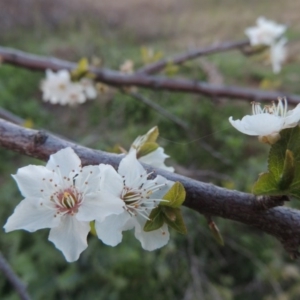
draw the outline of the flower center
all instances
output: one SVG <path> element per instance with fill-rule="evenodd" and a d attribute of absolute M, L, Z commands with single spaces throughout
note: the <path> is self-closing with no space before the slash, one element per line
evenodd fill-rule
<path fill-rule="evenodd" d="M 274 101 L 273 101 L 271 105 L 267 105 L 262 108 L 259 102 L 252 102 L 252 111 L 253 115 L 261 114 L 266 113 L 272 114 L 276 116 L 282 117 L 286 117 L 287 113 L 287 102 L 286 98 L 281 98 L 283 99 L 278 98 L 278 103 L 277 107 Z"/>
<path fill-rule="evenodd" d="M 161 187 L 167 184 L 158 184 L 154 180 L 153 183 L 147 185 L 147 188 L 143 188 L 144 182 L 140 187 L 136 188 L 131 188 L 125 185 L 125 181 L 123 189 L 121 193 L 121 197 L 125 204 L 124 208 L 132 217 L 135 216 L 140 215 L 149 220 L 148 216 L 152 209 L 156 208 L 160 204 L 158 203 L 165 200 L 161 199 L 158 199 L 150 197 L 154 192 L 158 191 Z"/>
<path fill-rule="evenodd" d="M 63 195 L 61 202 L 62 206 L 63 206 L 68 209 L 69 209 L 73 208 L 76 204 L 76 202 L 77 202 L 75 197 L 72 193 L 68 192 L 64 192 Z"/>
<path fill-rule="evenodd" d="M 59 89 L 63 91 L 66 90 L 66 85 L 62 83 L 61 82 L 58 86 Z"/>
<path fill-rule="evenodd" d="M 51 200 L 55 203 L 58 215 L 59 214 L 68 214 L 73 215 L 77 213 L 80 206 L 82 202 L 82 194 L 77 191 L 75 187 L 71 187 L 65 190 L 54 193 L 51 197 Z"/>

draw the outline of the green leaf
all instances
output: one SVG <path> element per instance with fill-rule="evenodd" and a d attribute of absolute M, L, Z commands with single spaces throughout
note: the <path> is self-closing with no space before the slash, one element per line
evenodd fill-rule
<path fill-rule="evenodd" d="M 156 142 L 157 139 L 159 135 L 159 131 L 157 126 L 154 127 L 147 132 L 146 137 L 146 142 Z"/>
<path fill-rule="evenodd" d="M 167 206 L 161 208 L 163 213 L 164 213 L 164 214 L 169 220 L 173 222 L 176 221 L 176 214 L 174 210 L 174 208 L 170 207 L 165 207 Z"/>
<path fill-rule="evenodd" d="M 157 207 L 152 210 L 149 216 L 149 219 L 151 219 L 147 221 L 144 227 L 144 231 L 148 232 L 156 230 L 163 226 L 164 222 L 164 217 L 162 212 L 161 207 Z"/>
<path fill-rule="evenodd" d="M 178 208 L 164 207 L 162 211 L 163 211 L 164 215 L 164 220 L 169 226 L 177 231 L 182 234 L 186 234 L 187 232 L 187 231 L 181 212 L 180 208 Z M 171 220 L 170 218 L 171 216 Z"/>
<path fill-rule="evenodd" d="M 139 149 L 137 153 L 137 157 L 139 158 L 148 154 L 156 150 L 159 146 L 157 143 L 153 142 L 147 142 L 143 144 Z"/>
<path fill-rule="evenodd" d="M 90 77 L 90 73 L 88 73 L 89 68 L 89 64 L 87 58 L 81 58 L 78 63 L 76 69 L 72 70 L 71 73 L 72 80 L 74 80 L 76 81 L 80 79 L 85 76 Z"/>
<path fill-rule="evenodd" d="M 279 181 L 279 188 L 282 190 L 288 189 L 289 187 L 293 181 L 295 173 L 295 169 L 294 158 L 293 152 L 287 149 L 286 152 L 283 169 L 280 180 Z"/>
<path fill-rule="evenodd" d="M 253 193 L 259 195 L 281 195 L 286 194 L 300 199 L 300 129 L 298 125 L 296 127 L 283 130 L 280 132 L 281 138 L 276 143 L 272 145 L 269 153 L 268 166 L 268 171 L 259 177 L 253 188 Z"/>
<path fill-rule="evenodd" d="M 183 185 L 179 182 L 175 182 L 174 184 L 169 190 L 163 197 L 164 200 L 168 200 L 168 202 L 162 201 L 164 202 L 160 202 L 160 205 L 163 206 L 167 206 L 176 208 L 177 207 L 181 206 L 185 199 L 186 195 L 185 189 L 184 189 Z"/>
<path fill-rule="evenodd" d="M 258 179 L 255 183 L 253 187 L 252 192 L 256 195 L 281 195 L 283 191 L 279 191 L 277 188 L 277 181 L 273 174 L 271 173 L 263 173 L 261 174 L 260 174 Z"/>

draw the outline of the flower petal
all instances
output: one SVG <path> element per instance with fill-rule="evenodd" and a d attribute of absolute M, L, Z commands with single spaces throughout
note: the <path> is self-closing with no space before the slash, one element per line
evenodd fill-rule
<path fill-rule="evenodd" d="M 40 197 L 45 195 L 48 197 L 52 192 L 53 188 L 53 184 L 57 183 L 58 179 L 55 173 L 52 172 L 43 166 L 30 165 L 25 167 L 18 169 L 17 174 L 11 176 L 15 179 L 21 192 L 24 197 Z"/>
<path fill-rule="evenodd" d="M 48 207 L 42 206 L 38 206 L 33 203 L 34 199 L 24 199 L 17 205 L 15 209 L 13 214 L 9 217 L 4 227 L 5 231 L 8 232 L 15 230 L 22 229 L 26 230 L 30 232 L 33 232 L 40 229 L 47 228 L 52 228 L 59 225 L 60 218 L 55 216 L 55 211 Z M 34 200 L 38 202 L 38 198 Z"/>
<path fill-rule="evenodd" d="M 290 128 L 295 127 L 298 123 L 300 119 L 300 104 L 298 104 L 294 109 L 289 111 L 287 114 L 287 115 L 284 120 L 284 124 L 283 128 Z"/>
<path fill-rule="evenodd" d="M 50 155 L 50 158 L 46 166 L 49 170 L 54 170 L 61 174 L 62 177 L 68 177 L 72 179 L 78 172 L 81 167 L 81 162 L 79 158 L 72 148 L 68 147 L 61 150 L 60 150 L 54 154 Z"/>
<path fill-rule="evenodd" d="M 107 217 L 114 214 L 121 214 L 124 210 L 124 202 L 120 198 L 113 195 L 105 191 L 100 191 L 93 196 L 86 198 L 80 207 L 78 212 L 76 215 L 77 219 L 83 221 L 90 221 L 95 220 L 102 221 Z"/>
<path fill-rule="evenodd" d="M 57 248 L 62 251 L 65 257 L 68 262 L 72 262 L 77 260 L 82 252 L 88 247 L 87 240 L 87 236 L 90 230 L 89 222 L 81 222 L 77 220 L 74 216 L 68 215 L 64 215 L 61 219 L 59 226 L 51 229 L 49 236 L 49 241 L 53 242 L 56 247 Z"/>
<path fill-rule="evenodd" d="M 120 197 L 123 187 L 123 179 L 111 165 L 101 164 L 100 163 L 99 168 L 101 173 L 100 186 L 100 190 L 108 192 L 117 197 Z"/>
<path fill-rule="evenodd" d="M 136 157 L 136 150 L 132 149 L 122 160 L 119 165 L 118 172 L 120 175 L 125 177 L 124 179 L 127 186 L 133 187 L 140 186 L 141 183 L 145 181 L 146 172 L 143 167 L 138 161 Z"/>
<path fill-rule="evenodd" d="M 86 166 L 82 168 L 82 171 L 78 173 L 78 176 L 74 177 L 73 181 L 77 189 L 81 191 L 85 196 L 89 194 L 90 193 L 94 193 L 100 190 L 100 171 L 98 166 L 93 166 L 89 165 L 91 166 Z"/>
<path fill-rule="evenodd" d="M 283 128 L 284 122 L 284 118 L 266 113 L 261 114 L 253 115 L 250 116 L 248 115 L 242 118 L 242 120 L 234 120 L 230 116 L 229 120 L 233 127 L 235 127 L 239 131 L 245 134 L 255 136 L 265 136 L 274 133 L 279 132 Z"/>
<path fill-rule="evenodd" d="M 104 244 L 111 246 L 115 246 L 121 242 L 122 240 L 122 233 L 124 230 L 128 230 L 134 228 L 134 224 L 128 212 L 125 211 L 121 214 L 108 216 L 104 221 L 100 222 L 96 221 L 95 224 L 96 231 L 99 239 L 101 239 Z"/>
<path fill-rule="evenodd" d="M 160 228 L 156 230 L 148 232 L 143 231 L 143 226 L 140 225 L 142 224 L 136 224 L 135 231 L 135 236 L 141 243 L 143 249 L 150 251 L 160 248 L 164 246 L 168 243 L 170 236 L 168 229 L 168 226 L 165 224 Z"/>
<path fill-rule="evenodd" d="M 170 172 L 174 172 L 174 168 L 172 167 L 167 167 L 164 162 L 166 158 L 170 157 L 164 153 L 164 149 L 162 147 L 158 147 L 155 151 L 151 152 L 148 154 L 139 158 L 139 161 L 143 163 L 148 164 L 154 167 L 160 168 Z"/>

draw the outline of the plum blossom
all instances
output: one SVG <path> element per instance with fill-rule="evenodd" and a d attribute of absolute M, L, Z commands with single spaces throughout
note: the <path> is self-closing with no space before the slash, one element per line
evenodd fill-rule
<path fill-rule="evenodd" d="M 272 65 L 274 74 L 275 73 L 279 73 L 281 69 L 281 65 L 285 62 L 287 56 L 287 52 L 286 47 L 287 39 L 285 38 L 281 38 L 279 41 L 271 45 L 270 52 L 270 58 Z"/>
<path fill-rule="evenodd" d="M 90 230 L 90 222 L 96 219 L 103 220 L 108 216 L 112 214 L 120 214 L 123 210 L 124 203 L 119 198 L 112 195 L 108 198 L 106 191 L 99 191 L 100 174 L 100 170 L 98 166 L 90 166 L 82 167 L 80 159 L 71 148 L 65 148 L 50 156 L 50 158 L 46 166 L 40 166 L 30 165 L 19 169 L 16 175 L 12 175 L 25 199 L 21 201 L 7 221 L 4 227 L 6 232 L 22 229 L 32 232 L 45 228 L 50 228 L 49 240 L 54 243 L 57 248 L 62 251 L 67 261 L 72 262 L 78 259 L 81 252 L 87 248 L 87 236 Z M 101 169 L 105 172 L 107 166 L 103 165 Z"/>
<path fill-rule="evenodd" d="M 132 74 L 134 70 L 134 64 L 132 60 L 128 59 L 126 60 L 125 60 L 123 64 L 120 67 L 120 71 L 123 73 L 128 74 Z"/>
<path fill-rule="evenodd" d="M 236 129 L 245 134 L 253 136 L 258 136 L 259 140 L 264 143 L 273 144 L 280 139 L 280 131 L 287 128 L 291 128 L 297 126 L 300 119 L 300 104 L 297 105 L 293 110 L 287 111 L 287 101 L 284 97 L 283 99 L 278 99 L 278 105 L 276 105 L 274 101 L 271 105 L 264 106 L 263 109 L 258 102 L 252 102 L 252 109 L 253 115 L 247 115 L 242 118 L 242 120 L 233 120 L 232 116 L 229 119 L 230 122 Z"/>
<path fill-rule="evenodd" d="M 46 72 L 46 79 L 43 80 L 41 84 L 41 89 L 43 93 L 43 100 L 52 104 L 71 105 L 75 105 L 84 103 L 87 99 L 91 99 L 96 98 L 97 92 L 90 79 L 84 78 L 77 82 L 72 82 L 70 73 L 66 70 L 60 70 L 56 73 L 48 69 Z"/>
<path fill-rule="evenodd" d="M 166 166 L 164 162 L 166 158 L 170 157 L 164 153 L 164 149 L 162 147 L 158 147 L 154 150 L 147 154 L 142 156 L 139 153 L 139 152 L 143 146 L 147 143 L 150 137 L 154 132 L 155 131 L 159 132 L 158 131 L 157 127 L 154 127 L 148 131 L 145 135 L 139 136 L 138 136 L 132 144 L 130 149 L 129 152 L 136 150 L 137 156 L 139 161 L 146 164 L 150 165 L 154 167 L 160 168 L 170 172 L 174 172 L 174 168 Z"/>
<path fill-rule="evenodd" d="M 104 221 L 96 221 L 95 226 L 98 237 L 106 244 L 114 247 L 122 241 L 122 232 L 126 230 L 135 229 L 135 237 L 141 242 L 143 249 L 151 251 L 166 245 L 169 239 L 169 232 L 166 223 L 161 228 L 146 233 L 143 229 L 151 211 L 158 206 L 164 196 L 174 183 L 158 175 L 155 179 L 148 179 L 149 175 L 136 158 L 135 150 L 132 150 L 121 162 L 117 171 L 111 167 L 103 170 L 104 165 L 99 166 L 102 175 L 100 183 L 100 189 L 105 189 L 113 195 L 123 201 L 123 212 L 118 215 L 113 215 L 106 217 Z"/>
<path fill-rule="evenodd" d="M 261 45 L 265 45 L 270 46 L 279 38 L 283 35 L 286 30 L 287 26 L 280 24 L 277 23 L 271 20 L 269 20 L 264 17 L 259 17 L 256 22 L 257 26 L 248 28 L 245 31 L 245 33 L 248 37 L 252 46 Z"/>
<path fill-rule="evenodd" d="M 95 99 L 97 96 L 97 91 L 92 80 L 87 78 L 82 78 L 80 81 L 80 83 L 83 89 L 85 95 L 87 99 Z"/>

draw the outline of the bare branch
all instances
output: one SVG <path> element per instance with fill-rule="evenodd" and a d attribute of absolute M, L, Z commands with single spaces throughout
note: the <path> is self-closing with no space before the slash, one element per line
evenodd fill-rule
<path fill-rule="evenodd" d="M 258 89 L 244 88 L 233 86 L 219 86 L 199 81 L 179 78 L 169 78 L 161 76 L 151 76 L 143 74 L 126 74 L 108 69 L 91 67 L 89 71 L 95 74 L 95 79 L 106 84 L 119 87 L 122 86 L 136 86 L 151 89 L 161 89 L 176 92 L 183 92 L 201 94 L 210 97 L 229 97 L 233 99 L 257 101 L 273 101 L 280 97 L 286 97 L 292 105 L 300 103 L 300 96 L 280 92 L 270 91 L 266 91 Z M 42 71 L 49 69 L 56 71 L 63 69 L 72 70 L 77 67 L 78 64 L 58 59 L 40 56 L 30 54 L 20 51 L 8 48 L 0 47 L 0 56 L 2 63 L 6 63 L 26 68 L 31 70 Z"/>
<path fill-rule="evenodd" d="M 231 42 L 219 43 L 208 47 L 191 50 L 168 59 L 164 59 L 151 64 L 149 64 L 137 70 L 135 74 L 153 74 L 158 72 L 162 70 L 169 64 L 181 64 L 189 60 L 191 60 L 201 56 L 222 52 L 229 51 L 235 49 L 243 49 L 250 45 L 248 40 L 243 40 L 245 41 Z"/>
<path fill-rule="evenodd" d="M 26 287 L 19 277 L 17 276 L 4 257 L 0 251 L 0 269 L 9 282 L 11 283 L 15 290 L 18 294 L 21 300 L 30 300 L 30 296 L 28 294 L 26 290 Z"/>
<path fill-rule="evenodd" d="M 277 207 L 264 211 L 257 210 L 257 198 L 253 195 L 233 190 L 229 190 L 209 184 L 194 180 L 183 176 L 158 169 L 154 169 L 146 165 L 147 169 L 163 176 L 172 181 L 179 181 L 184 185 L 187 195 L 184 205 L 204 215 L 218 216 L 252 226 L 275 237 L 280 241 L 291 256 L 295 258 L 299 256 L 298 248 L 300 244 L 300 211 L 298 210 L 285 207 Z M 49 134 L 41 133 L 38 131 L 21 127 L 0 119 L 0 145 L 1 147 L 43 160 L 48 160 L 50 155 L 65 147 L 72 147 L 80 157 L 84 165 L 90 164 L 93 165 L 101 163 L 109 164 L 116 168 L 123 156 L 90 149 L 64 140 Z"/>

